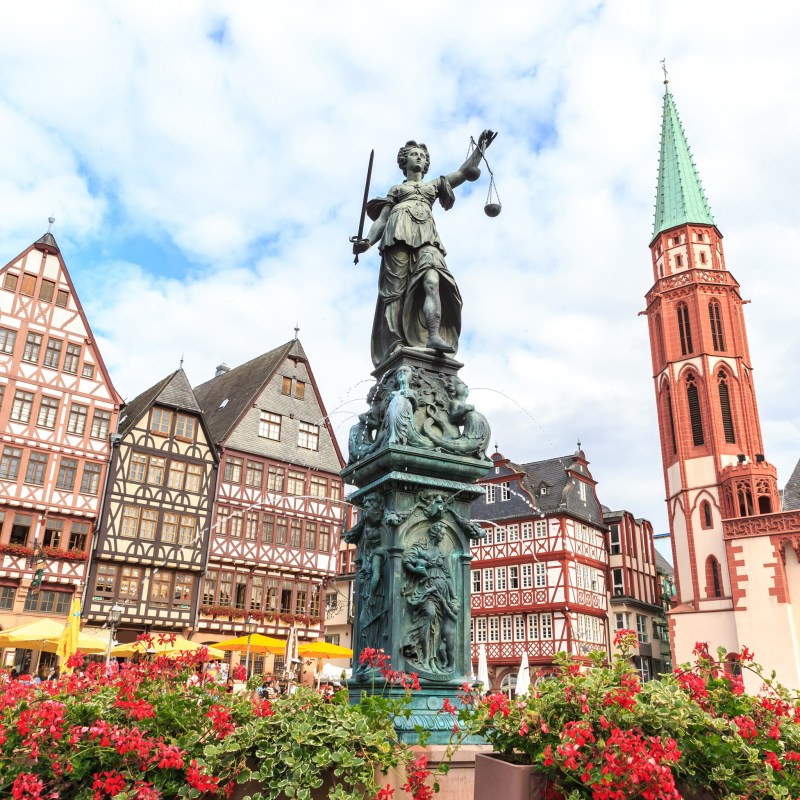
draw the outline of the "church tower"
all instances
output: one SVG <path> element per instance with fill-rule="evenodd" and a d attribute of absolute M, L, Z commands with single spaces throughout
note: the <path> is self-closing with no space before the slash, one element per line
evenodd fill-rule
<path fill-rule="evenodd" d="M 689 660 L 696 641 L 708 641 L 734 652 L 746 645 L 789 686 L 800 686 L 800 563 L 800 512 L 781 512 L 775 468 L 765 459 L 739 285 L 725 264 L 721 233 L 714 220 L 668 86 L 665 90 L 655 219 L 651 244 L 654 283 L 646 298 L 662 455 L 678 597 L 669 628 L 675 664 Z"/>

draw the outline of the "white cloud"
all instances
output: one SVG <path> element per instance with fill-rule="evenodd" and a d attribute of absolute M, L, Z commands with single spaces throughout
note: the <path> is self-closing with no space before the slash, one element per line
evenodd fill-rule
<path fill-rule="evenodd" d="M 671 86 L 725 243 L 729 267 L 753 302 L 746 314 L 767 453 L 785 481 L 800 451 L 796 403 L 800 341 L 793 300 L 797 285 L 800 111 L 795 101 L 800 68 L 794 37 L 800 10 L 786 2 L 753 10 L 724 2 L 538 4 L 441 2 L 424 7 L 368 4 L 144 3 L 108 6 L 78 1 L 0 8 L 0 244 L 9 259 L 41 234 L 47 214 L 56 212 L 55 231 L 120 393 L 131 397 L 175 367 L 182 352 L 192 381 L 205 381 L 221 359 L 233 365 L 289 339 L 297 322 L 312 364 L 342 438 L 366 391 L 377 265 L 374 252 L 353 267 L 346 238 L 355 232 L 367 155 L 376 148 L 373 194 L 397 181 L 396 150 L 409 137 L 428 142 L 435 174 L 455 167 L 483 126 L 501 131 L 489 154 L 503 203 L 502 215 L 491 221 L 481 213 L 489 175 L 461 190 L 454 209 L 437 217 L 464 299 L 463 372 L 505 455 L 521 462 L 571 452 L 579 436 L 595 471 L 601 501 L 650 518 L 664 530 L 663 487 L 645 320 L 637 318 L 653 279 L 649 253 L 662 96 L 658 61 L 666 55 Z M 188 274 L 175 277 L 158 258 L 135 264 L 126 252 L 108 252 L 108 242 L 124 235 L 167 241 L 186 258 Z"/>

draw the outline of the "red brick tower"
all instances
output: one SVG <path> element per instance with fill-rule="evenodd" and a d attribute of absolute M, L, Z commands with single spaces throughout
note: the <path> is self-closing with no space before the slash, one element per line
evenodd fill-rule
<path fill-rule="evenodd" d="M 670 626 L 675 663 L 689 660 L 695 641 L 710 641 L 734 651 L 745 645 L 754 651 L 764 635 L 763 613 L 778 626 L 770 630 L 772 665 L 788 685 L 800 685 L 799 620 L 797 596 L 791 604 L 787 571 L 796 577 L 800 588 L 800 566 L 793 548 L 800 548 L 800 515 L 781 513 L 776 471 L 765 459 L 738 283 L 726 268 L 720 232 L 713 219 L 668 87 L 664 99 L 656 214 L 651 249 L 655 283 L 647 295 L 647 311 L 678 598 Z"/>

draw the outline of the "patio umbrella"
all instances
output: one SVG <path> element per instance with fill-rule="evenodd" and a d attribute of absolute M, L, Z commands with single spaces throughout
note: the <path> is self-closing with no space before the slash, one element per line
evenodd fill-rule
<path fill-rule="evenodd" d="M 277 639 L 257 633 L 254 633 L 249 635 L 251 653 L 270 653 L 274 655 L 280 655 L 284 653 L 286 645 L 286 640 Z M 246 652 L 248 643 L 248 635 L 244 635 L 237 638 L 227 640 L 213 644 L 213 647 L 219 650 L 234 652 Z"/>
<path fill-rule="evenodd" d="M 77 645 L 74 652 L 80 652 L 84 654 L 95 654 L 104 653 L 107 648 L 107 642 L 84 632 L 79 632 L 77 638 Z M 44 641 L 40 649 L 46 652 L 52 652 L 59 653 L 59 649 L 61 645 L 61 638 L 57 639 L 49 639 Z"/>
<path fill-rule="evenodd" d="M 199 642 L 193 642 L 177 636 L 174 641 L 165 640 L 159 643 L 157 635 L 152 642 L 140 641 L 118 645 L 109 652 L 113 656 L 129 657 L 137 653 L 143 654 L 152 653 L 170 655 L 186 652 L 191 652 L 199 650 L 204 647 L 208 647 L 208 655 L 210 659 L 216 659 L 224 657 L 224 653 L 219 650 Z"/>
<path fill-rule="evenodd" d="M 49 618 L 42 619 L 11 628 L 0 632 L 0 648 L 41 649 L 41 645 L 48 640 L 59 640 L 65 627 L 63 623 L 57 622 Z"/>
<path fill-rule="evenodd" d="M 517 677 L 515 692 L 517 697 L 527 694 L 531 686 L 530 677 L 530 671 L 527 651 L 524 650 L 519 671 Z"/>
<path fill-rule="evenodd" d="M 61 659 L 62 665 L 73 655 L 77 652 L 80 629 L 80 625 L 81 603 L 80 598 L 76 596 L 73 599 L 67 621 L 63 628 L 57 647 L 56 652 Z"/>
<path fill-rule="evenodd" d="M 477 682 L 482 684 L 482 691 L 487 692 L 490 690 L 490 685 L 488 671 L 488 664 L 485 644 L 481 643 L 478 649 L 478 653 L 479 657 L 478 662 Z"/>
<path fill-rule="evenodd" d="M 300 643 L 297 648 L 299 657 L 308 658 L 326 659 L 339 658 L 352 658 L 353 654 L 352 649 L 325 642 Z"/>
<path fill-rule="evenodd" d="M 299 662 L 298 643 L 298 633 L 294 624 L 289 630 L 284 652 L 284 668 L 287 679 L 291 679 L 294 669 L 294 663 Z"/>

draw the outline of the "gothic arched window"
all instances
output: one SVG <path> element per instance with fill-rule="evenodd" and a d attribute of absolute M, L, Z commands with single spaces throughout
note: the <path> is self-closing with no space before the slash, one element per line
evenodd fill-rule
<path fill-rule="evenodd" d="M 667 412 L 667 420 L 669 431 L 669 439 L 673 454 L 677 454 L 677 448 L 675 432 L 674 417 L 673 407 L 669 385 L 665 389 Z"/>
<path fill-rule="evenodd" d="M 725 349 L 721 319 L 720 303 L 716 300 L 711 300 L 708 305 L 712 337 L 712 344 L 715 351 L 723 352 Z"/>
<path fill-rule="evenodd" d="M 701 504 L 701 524 L 704 529 L 708 529 L 712 527 L 712 511 L 710 503 L 705 499 Z"/>
<path fill-rule="evenodd" d="M 726 443 L 732 444 L 736 442 L 735 434 L 730 404 L 730 399 L 726 373 L 722 369 L 718 374 L 718 386 L 721 414 L 725 439 Z"/>
<path fill-rule="evenodd" d="M 693 440 L 694 446 L 702 446 L 704 443 L 704 436 L 698 390 L 693 373 L 687 374 L 687 396 Z"/>
<path fill-rule="evenodd" d="M 664 341 L 662 326 L 661 315 L 656 313 L 654 320 L 654 323 L 657 347 L 657 353 L 659 360 L 659 366 L 663 365 L 666 360 Z"/>
<path fill-rule="evenodd" d="M 690 320 L 688 307 L 686 303 L 681 302 L 676 307 L 681 348 L 682 355 L 690 355 L 693 351 L 693 345 L 692 341 Z"/>
<path fill-rule="evenodd" d="M 706 560 L 706 593 L 707 597 L 722 597 L 722 584 L 720 566 L 718 560 L 711 554 Z"/>

